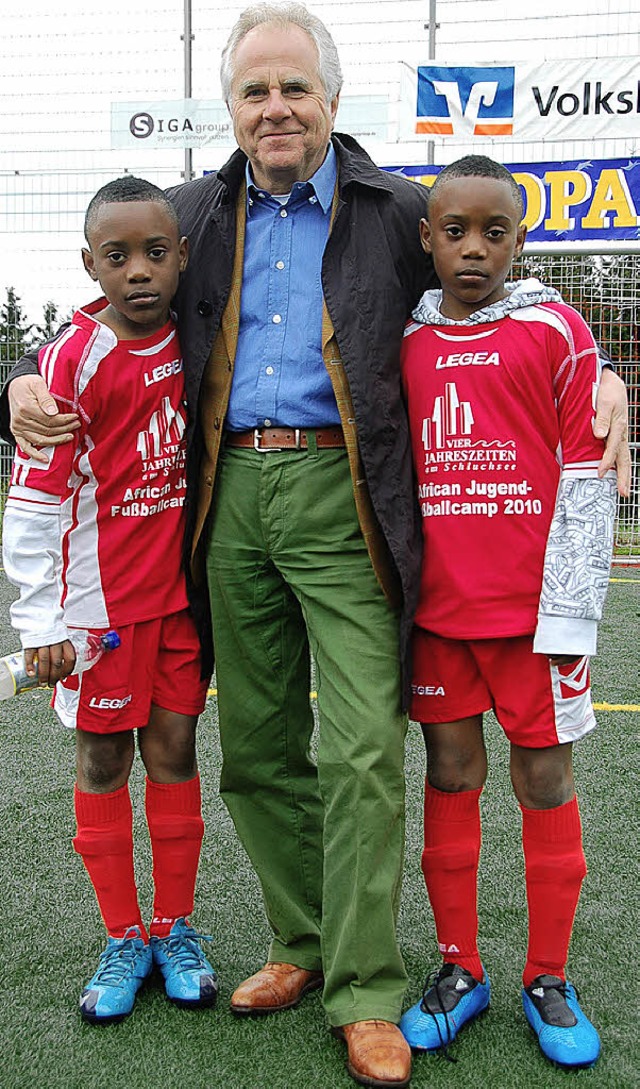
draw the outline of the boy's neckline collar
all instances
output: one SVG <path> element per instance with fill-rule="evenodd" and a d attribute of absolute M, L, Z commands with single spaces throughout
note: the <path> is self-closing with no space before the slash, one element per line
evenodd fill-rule
<path fill-rule="evenodd" d="M 99 314 L 109 305 L 109 301 L 105 296 L 101 296 L 76 311 L 73 320 L 75 324 L 89 325 L 93 327 L 97 325 L 113 338 L 113 343 L 128 346 L 130 350 L 140 352 L 175 334 L 176 325 L 171 311 L 166 322 L 152 333 L 140 338 L 131 338 L 119 337 L 106 323 L 99 321 Z"/>

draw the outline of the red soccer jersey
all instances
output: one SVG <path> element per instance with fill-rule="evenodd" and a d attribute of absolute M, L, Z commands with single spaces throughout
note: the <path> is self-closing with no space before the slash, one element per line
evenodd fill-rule
<path fill-rule="evenodd" d="M 70 326 L 40 352 L 39 369 L 62 411 L 77 411 L 82 422 L 73 443 L 52 448 L 49 466 L 43 466 L 17 452 L 9 501 L 9 516 L 19 519 L 46 508 L 46 492 L 54 506 L 60 496 L 60 532 L 62 539 L 62 603 L 67 626 L 100 628 L 134 623 L 177 612 L 187 605 L 185 581 L 181 568 L 185 482 L 185 439 L 186 415 L 182 361 L 177 331 L 172 321 L 148 339 L 119 342 L 112 331 L 92 317 L 107 304 L 103 299 L 76 313 Z"/>
<path fill-rule="evenodd" d="M 591 417 L 601 367 L 591 332 L 576 310 L 556 302 L 526 306 L 485 324 L 410 324 L 406 330 L 402 355 L 402 374 L 407 397 L 424 540 L 420 598 L 415 623 L 443 636 L 463 639 L 505 637 L 535 632 L 546 543 L 555 504 L 560 474 L 595 475 L 603 444 L 593 437 Z"/>

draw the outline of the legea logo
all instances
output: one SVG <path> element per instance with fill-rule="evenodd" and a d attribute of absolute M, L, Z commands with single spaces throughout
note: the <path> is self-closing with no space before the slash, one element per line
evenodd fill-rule
<path fill-rule="evenodd" d="M 515 67 L 460 67 L 418 67 L 417 117 L 416 132 L 421 134 L 450 135 L 459 137 L 478 136 L 510 136 L 513 132 Z"/>

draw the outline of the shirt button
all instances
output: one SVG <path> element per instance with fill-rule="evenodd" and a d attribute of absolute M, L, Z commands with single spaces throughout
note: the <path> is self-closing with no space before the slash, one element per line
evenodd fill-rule
<path fill-rule="evenodd" d="M 265 418 L 264 421 L 264 426 L 269 427 L 271 426 L 271 419 L 267 418 Z"/>
<path fill-rule="evenodd" d="M 282 260 L 278 260 L 280 261 L 277 261 L 275 267 L 280 270 L 284 269 L 285 268 L 285 264 Z"/>
<path fill-rule="evenodd" d="M 286 218 L 288 214 L 286 210 L 284 208 L 280 210 L 280 214 L 279 212 L 281 218 Z"/>
<path fill-rule="evenodd" d="M 272 323 L 277 324 L 281 323 L 282 319 L 281 315 L 279 314 L 274 314 L 272 318 Z"/>
<path fill-rule="evenodd" d="M 266 374 L 271 376 L 274 372 L 274 368 L 271 366 L 267 366 L 266 369 Z"/>

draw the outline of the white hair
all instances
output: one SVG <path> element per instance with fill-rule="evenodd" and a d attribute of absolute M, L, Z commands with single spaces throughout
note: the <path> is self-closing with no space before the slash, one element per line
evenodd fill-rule
<path fill-rule="evenodd" d="M 318 52 L 318 70 L 329 103 L 340 93 L 343 81 L 340 62 L 334 40 L 325 25 L 302 4 L 297 2 L 271 3 L 262 2 L 254 4 L 243 11 L 232 29 L 222 54 L 220 75 L 223 95 L 226 102 L 230 103 L 235 51 L 242 40 L 250 31 L 263 24 L 272 24 L 280 27 L 297 26 L 308 34 L 314 43 Z"/>

